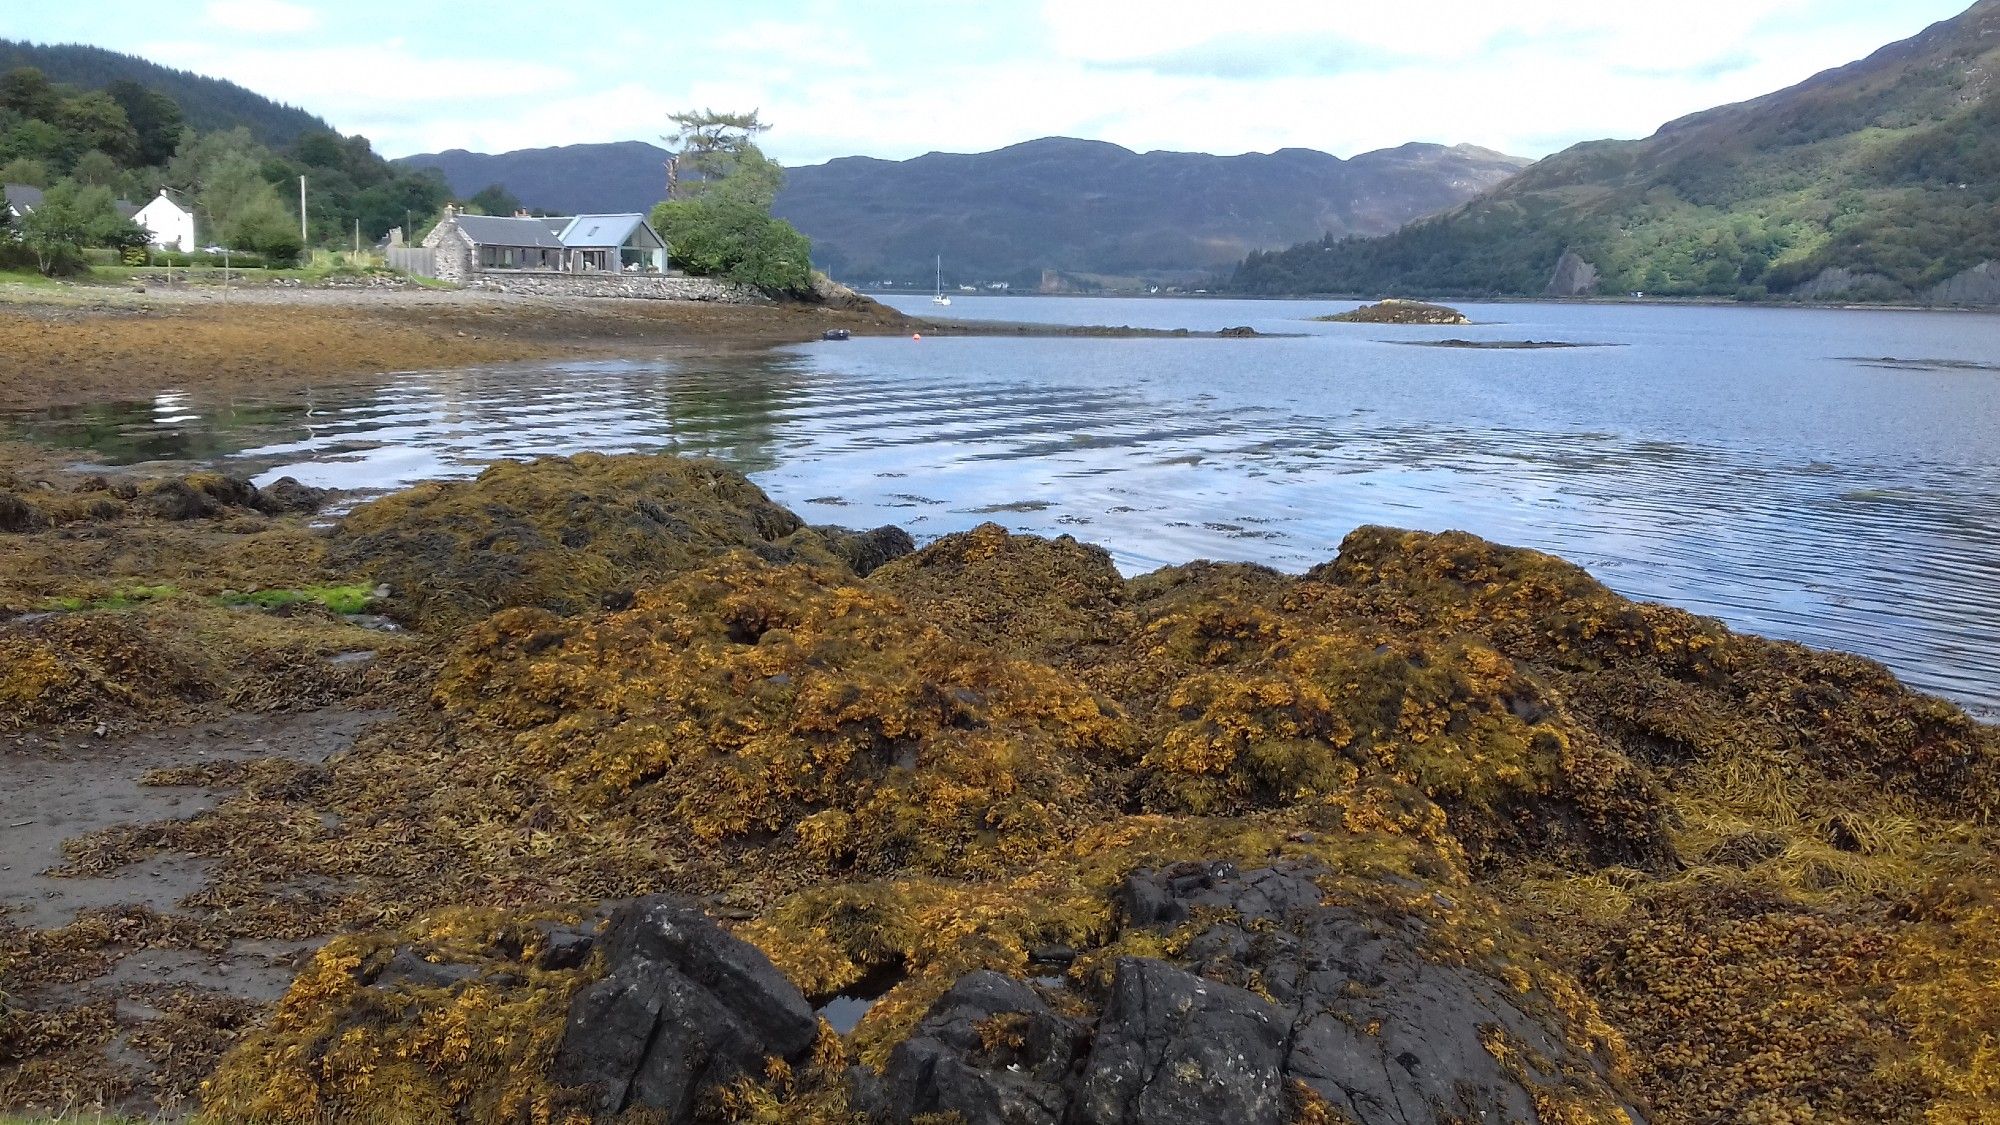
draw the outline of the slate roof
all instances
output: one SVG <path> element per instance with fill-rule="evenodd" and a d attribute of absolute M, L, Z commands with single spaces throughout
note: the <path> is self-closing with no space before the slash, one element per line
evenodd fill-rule
<path fill-rule="evenodd" d="M 571 219 L 560 235 L 564 247 L 597 249 L 623 246 L 635 230 L 645 222 L 644 216 L 635 214 L 579 215 Z"/>
<path fill-rule="evenodd" d="M 559 249 L 566 245 L 546 223 L 539 219 L 459 214 L 455 219 L 463 233 L 475 243 L 484 246 L 519 247 Z"/>
<path fill-rule="evenodd" d="M 39 206 L 43 198 L 43 190 L 24 185 L 8 184 L 3 188 L 11 209 L 24 214 Z"/>

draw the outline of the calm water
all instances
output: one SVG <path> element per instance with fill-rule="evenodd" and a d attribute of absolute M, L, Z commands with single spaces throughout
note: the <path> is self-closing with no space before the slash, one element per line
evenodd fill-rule
<path fill-rule="evenodd" d="M 1748 630 L 1876 656 L 1914 682 L 2000 718 L 2000 369 L 2000 316 L 1631 306 L 1467 306 L 1479 325 L 1443 330 L 1314 324 L 1304 318 L 1350 305 L 1300 302 L 958 298 L 953 318 L 1213 329 L 1244 324 L 1297 338 L 1246 340 L 948 338 L 855 340 L 710 361 L 556 364 L 410 376 L 383 390 L 297 403 L 216 405 L 174 397 L 15 420 L 12 427 L 116 461 L 198 455 L 330 487 L 367 488 L 470 473 L 492 458 L 587 450 L 664 449 L 724 457 L 815 523 L 902 524 L 923 539 L 994 519 L 1010 527 L 1104 543 L 1131 572 L 1199 557 L 1253 560 L 1296 571 L 1331 557 L 1344 533 L 1363 522 L 1466 531 L 1566 555 L 1625 593 L 1687 606 Z M 1408 346 L 1446 337 L 1613 345 L 1562 351 L 1461 351 Z M 933 310 L 922 298 L 897 301 L 922 316 Z"/>

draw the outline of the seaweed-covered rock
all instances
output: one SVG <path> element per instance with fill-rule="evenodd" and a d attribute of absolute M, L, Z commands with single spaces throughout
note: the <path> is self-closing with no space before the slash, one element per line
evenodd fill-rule
<path fill-rule="evenodd" d="M 982 970 L 962 977 L 932 1006 L 909 1039 L 897 1046 L 880 1078 L 862 1068 L 856 1072 L 857 1104 L 875 1118 L 901 1123 L 926 1114 L 956 1114 L 965 1125 L 1060 1125 L 1069 1099 L 1070 1072 L 1086 1029 L 1079 1021 L 1057 1014 L 1030 986 L 1000 973 Z"/>
<path fill-rule="evenodd" d="M 858 576 L 865 577 L 887 564 L 910 554 L 916 549 L 914 541 L 907 531 L 897 526 L 890 525 L 863 532 L 834 526 L 821 526 L 813 529 L 828 538 L 831 549 Z"/>
<path fill-rule="evenodd" d="M 493 466 L 473 481 L 425 484 L 361 506 L 340 522 L 329 551 L 334 564 L 393 587 L 392 611 L 402 620 L 427 628 L 455 628 L 507 607 L 535 607 L 566 614 L 592 610 L 612 598 L 694 568 L 732 549 L 745 549 L 771 562 L 803 562 L 849 572 L 848 556 L 865 562 L 894 548 L 882 535 L 852 543 L 853 533 L 811 530 L 739 473 L 716 462 L 666 456 L 581 454 Z"/>
<path fill-rule="evenodd" d="M 758 838 L 795 847 L 793 861 L 823 868 L 977 870 L 1024 860 L 1075 831 L 1098 799 L 1104 766 L 1126 756 L 1132 733 L 1085 688 L 1058 673 L 944 637 L 887 597 L 841 583 L 829 571 L 770 566 L 740 555 L 638 594 L 627 609 L 598 617 L 561 619 L 537 610 L 509 610 L 472 629 L 446 666 L 434 696 L 468 740 L 452 785 L 491 787 L 466 794 L 469 808 L 500 801 L 547 802 L 549 819 L 642 816 L 655 832 L 671 824 L 685 852 Z M 538 794 L 526 795 L 502 779 L 532 779 Z"/>
<path fill-rule="evenodd" d="M 193 718 L 216 704 L 239 710 L 287 710 L 323 706 L 379 686 L 395 672 L 382 664 L 337 665 L 328 660 L 333 654 L 365 650 L 392 653 L 407 647 L 403 639 L 378 633 L 363 634 L 339 622 L 309 617 L 285 620 L 268 615 L 239 613 L 215 604 L 172 599 L 127 609 L 72 612 L 0 622 L 0 731 L 33 725 L 132 719 L 156 721 Z"/>
<path fill-rule="evenodd" d="M 1458 310 L 1444 306 L 1409 300 L 1391 298 L 1347 312 L 1316 318 L 1328 322 L 1386 325 L 1437 325 L 1458 326 L 1472 324 L 1471 320 Z"/>
<path fill-rule="evenodd" d="M 1075 668 L 1112 649 L 1131 630 L 1130 616 L 1120 617 L 1126 587 L 1107 550 L 1063 536 L 1053 539 L 1011 533 L 989 522 L 967 532 L 946 536 L 869 576 L 869 587 L 889 592 L 952 636 L 1038 659 L 1055 660 Z"/>
<path fill-rule="evenodd" d="M 246 479 L 215 473 L 199 473 L 180 478 L 170 478 L 153 482 L 141 488 L 133 506 L 142 514 L 165 520 L 190 520 L 210 517 L 231 509 L 255 509 L 258 498 L 257 489 Z"/>
<path fill-rule="evenodd" d="M 331 493 L 327 490 L 306 486 L 295 478 L 287 476 L 257 489 L 253 506 L 268 515 L 305 514 L 318 511 L 326 502 Z"/>
<path fill-rule="evenodd" d="M 556 1084 L 594 1089 L 599 1115 L 610 1117 L 635 1106 L 662 1112 L 672 1121 L 686 1120 L 702 1094 L 715 1092 L 742 1077 L 763 1077 L 768 1059 L 803 1062 L 818 1036 L 818 1021 L 802 994 L 758 950 L 726 934 L 698 908 L 676 900 L 655 897 L 622 909 L 612 917 L 601 939 L 606 973 L 576 994 L 550 1076 Z"/>
<path fill-rule="evenodd" d="M 36 511 L 22 499 L 10 492 L 0 491 L 0 532 L 22 532 L 38 525 L 39 520 Z"/>
<path fill-rule="evenodd" d="M 1556 1104 L 1582 1115 L 1558 1119 L 1615 1122 L 1640 1119 L 1611 1084 L 1613 1068 L 1603 1052 L 1577 1048 L 1579 1029 L 1545 997 L 1525 992 L 1449 954 L 1427 948 L 1427 928 L 1421 920 L 1322 901 L 1315 878 L 1325 872 L 1302 864 L 1242 872 L 1226 864 L 1191 864 L 1133 874 L 1123 894 L 1132 926 L 1194 924 L 1185 955 L 1208 980 L 1262 990 L 1278 1027 L 1282 1076 L 1359 1125 L 1437 1125 L 1460 1120 L 1533 1120 Z M 1117 984 L 1098 1033 L 1099 1049 L 1116 1013 L 1219 1009 L 1242 1025 L 1253 1044 L 1266 1014 L 1263 998 L 1239 989 L 1163 1005 L 1146 990 L 1171 998 L 1188 991 L 1188 983 L 1149 969 L 1130 1003 L 1121 1009 Z M 1246 1105 L 1277 1097 L 1285 1085 L 1258 1065 L 1241 1064 L 1235 1080 Z M 1160 1032 L 1125 1032 L 1126 1039 L 1159 1040 Z M 1119 1070 L 1123 1089 L 1134 1084 L 1128 1072 Z M 1157 1050 L 1133 1056 L 1156 1059 Z"/>
<path fill-rule="evenodd" d="M 1360 1125 L 1446 1125 L 1462 1121 L 1557 1121 L 1586 1125 L 1633 1125 L 1644 1116 L 1625 1089 L 1618 1045 L 1560 974 L 1533 975 L 1509 965 L 1500 946 L 1477 950 L 1440 945 L 1422 913 L 1393 906 L 1394 899 L 1337 901 L 1319 884 L 1333 873 L 1309 861 L 1290 861 L 1250 870 L 1213 860 L 1133 872 L 1121 888 L 1122 930 L 1110 947 L 1109 983 L 1093 1023 L 1056 1012 L 1035 990 L 993 971 L 960 977 L 890 1055 L 882 1076 L 858 1078 L 859 1103 L 879 1119 L 903 1125 L 929 1113 L 958 1113 L 966 1122 L 1014 1125 L 1195 1125 L 1207 1122 L 1347 1121 Z M 1168 956 L 1117 955 L 1120 949 L 1154 949 Z M 1367 883 L 1331 883 L 1365 894 Z M 1412 883 L 1418 899 L 1440 894 Z"/>

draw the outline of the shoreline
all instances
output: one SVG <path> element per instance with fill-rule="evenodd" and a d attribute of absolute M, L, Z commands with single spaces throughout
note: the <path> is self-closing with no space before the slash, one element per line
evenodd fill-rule
<path fill-rule="evenodd" d="M 1974 306 L 1844 303 L 1775 300 L 1743 301 L 1725 297 L 1653 297 L 1451 296 L 1412 297 L 1408 299 L 1482 305 L 1515 304 L 1665 306 L 1800 310 L 1805 311 L 1868 311 L 2000 315 L 2000 306 Z M 1019 297 L 1042 299 L 1310 302 L 1379 302 L 1385 295 L 1192 293 L 1158 294 L 1136 292 L 1073 293 L 1010 292 L 1003 294 L 954 294 L 954 298 Z M 898 290 L 855 290 L 873 300 L 885 296 L 922 296 Z"/>
<path fill-rule="evenodd" d="M 266 399 L 329 386 L 365 385 L 405 372 L 568 358 L 647 358 L 695 347 L 709 353 L 816 342 L 830 329 L 865 337 L 902 335 L 1163 338 L 1218 337 L 1222 333 L 1179 330 L 948 321 L 913 317 L 866 298 L 825 304 L 777 303 L 746 305 L 539 296 L 408 287 L 177 285 L 171 288 L 88 285 L 50 287 L 0 284 L 0 411 L 18 412 L 137 399 L 168 391 L 201 395 L 255 394 Z"/>

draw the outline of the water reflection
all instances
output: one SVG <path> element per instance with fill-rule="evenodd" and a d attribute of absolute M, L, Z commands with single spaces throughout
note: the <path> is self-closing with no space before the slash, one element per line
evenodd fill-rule
<path fill-rule="evenodd" d="M 1465 531 L 1564 554 L 1625 593 L 1677 603 L 1754 631 L 1877 656 L 1917 685 L 1999 712 L 2000 516 L 2000 379 L 1981 374 L 1887 371 L 1829 357 L 1891 354 L 1980 356 L 1988 321 L 1711 319 L 1587 309 L 1566 330 L 1629 344 L 1607 352 L 1448 352 L 1331 335 L 1284 341 L 874 340 L 676 363 L 583 362 L 408 376 L 377 390 L 302 407 L 205 407 L 174 399 L 17 419 L 27 434 L 123 462 L 160 456 L 216 459 L 329 487 L 372 488 L 473 473 L 494 459 L 549 453 L 659 449 L 725 458 L 814 522 L 900 523 L 922 538 L 994 520 L 1017 529 L 1100 541 L 1131 571 L 1202 557 L 1248 559 L 1298 571 L 1332 556 L 1344 534 L 1362 522 Z"/>

